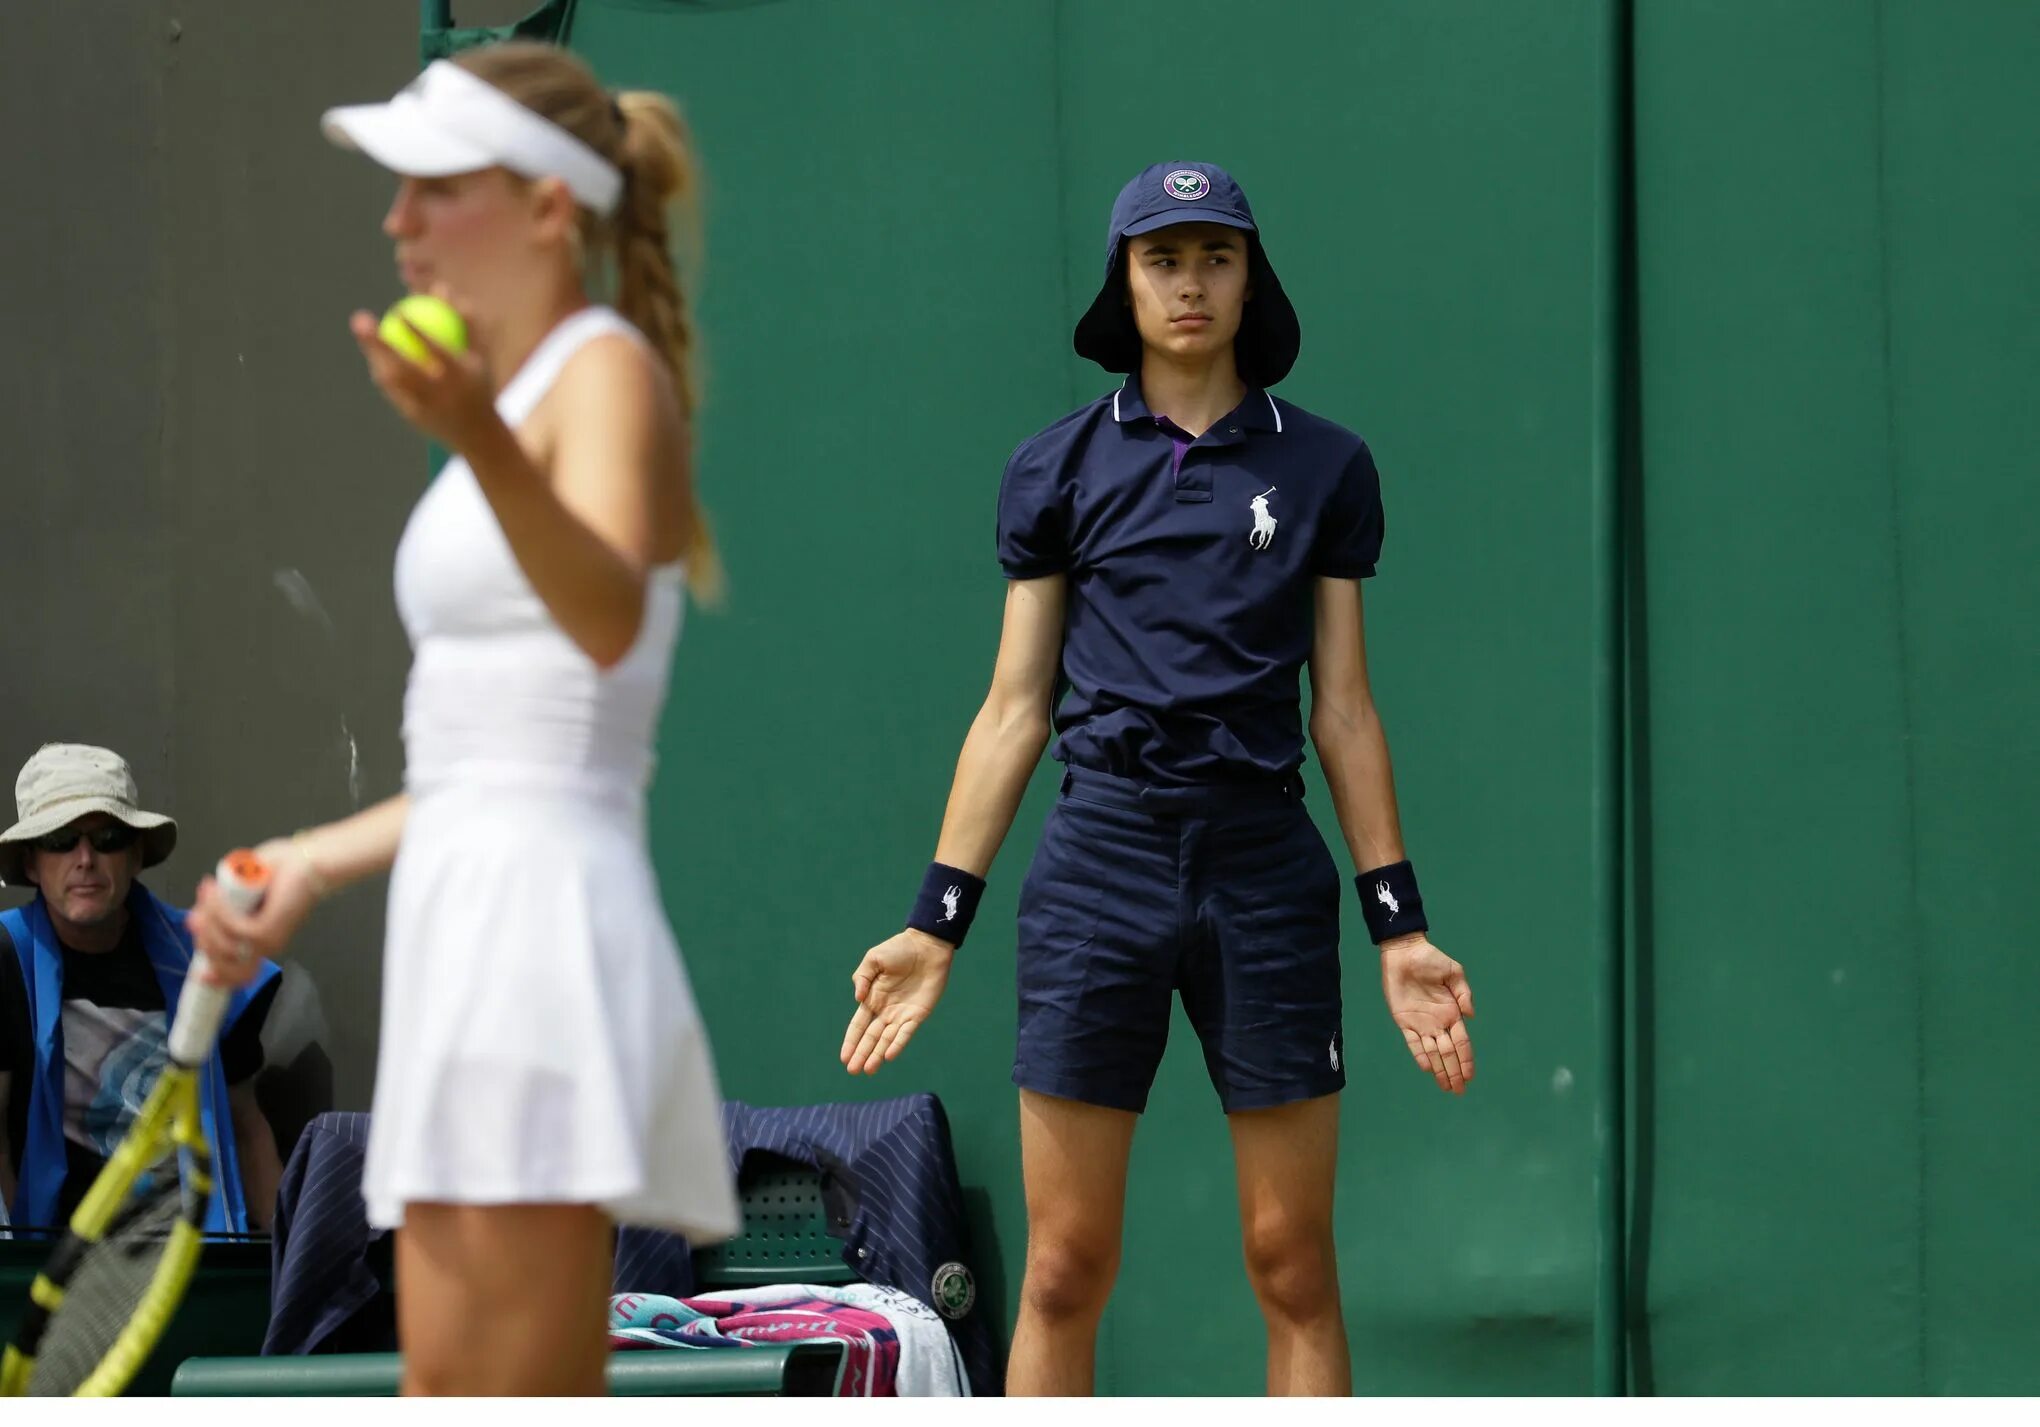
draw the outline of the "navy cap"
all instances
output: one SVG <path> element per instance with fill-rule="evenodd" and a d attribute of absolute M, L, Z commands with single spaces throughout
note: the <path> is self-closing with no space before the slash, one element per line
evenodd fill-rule
<path fill-rule="evenodd" d="M 1126 238 L 1182 223 L 1209 222 L 1245 230 L 1248 238 L 1252 291 L 1234 347 L 1242 380 L 1257 388 L 1273 385 L 1289 373 L 1301 345 L 1297 315 L 1269 262 L 1247 199 L 1233 177 L 1215 165 L 1196 163 L 1163 163 L 1150 166 L 1119 192 L 1108 229 L 1105 274 L 1100 291 L 1076 326 L 1073 345 L 1077 353 L 1110 371 L 1124 373 L 1137 369 L 1143 348 L 1126 297 L 1123 245 Z"/>

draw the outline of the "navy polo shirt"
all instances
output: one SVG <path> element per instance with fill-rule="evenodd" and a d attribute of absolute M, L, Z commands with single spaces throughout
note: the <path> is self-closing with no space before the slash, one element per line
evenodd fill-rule
<path fill-rule="evenodd" d="M 1360 437 L 1256 388 L 1198 439 L 1145 408 L 1135 376 L 1120 389 L 1062 419 L 1018 447 L 1006 467 L 999 500 L 997 553 L 1009 579 L 1067 575 L 1068 593 L 1055 757 L 1068 764 L 1168 786 L 1281 778 L 1299 767 L 1304 756 L 1299 676 L 1312 647 L 1315 579 L 1371 577 L 1384 533 L 1378 474 Z"/>

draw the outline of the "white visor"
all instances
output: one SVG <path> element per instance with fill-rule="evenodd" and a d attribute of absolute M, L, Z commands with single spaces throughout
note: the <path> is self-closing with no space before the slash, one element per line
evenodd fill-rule
<path fill-rule="evenodd" d="M 388 103 L 345 106 L 326 111 L 321 129 L 334 145 L 361 151 L 391 171 L 410 177 L 437 177 L 501 166 L 528 178 L 557 178 L 564 182 L 579 203 L 605 216 L 613 212 L 623 187 L 621 171 L 579 139 L 461 67 L 439 59 Z"/>

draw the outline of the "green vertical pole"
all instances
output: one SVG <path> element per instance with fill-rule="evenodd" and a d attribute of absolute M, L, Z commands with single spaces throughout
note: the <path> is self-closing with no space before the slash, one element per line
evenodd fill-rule
<path fill-rule="evenodd" d="M 437 38 L 452 27 L 452 0 L 420 0 L 420 52 L 421 64 L 428 64 L 438 56 Z M 434 476 L 447 459 L 447 452 L 436 442 L 427 442 L 427 471 Z"/>
<path fill-rule="evenodd" d="M 439 37 L 452 27 L 452 0 L 420 0 L 420 52 L 421 64 L 428 64 L 439 55 Z"/>
<path fill-rule="evenodd" d="M 1592 812 L 1596 904 L 1599 909 L 1599 1068 L 1596 1112 L 1596 1281 L 1593 1370 L 1596 1395 L 1624 1396 L 1627 1384 L 1626 1225 L 1626 1076 L 1624 745 L 1625 673 L 1623 605 L 1626 582 L 1622 536 L 1623 336 L 1631 273 L 1624 246 L 1632 239 L 1628 218 L 1631 0 L 1609 0 L 1602 19 L 1600 173 L 1596 247 L 1597 340 L 1594 378 L 1597 413 L 1591 479 L 1597 590 L 1593 616 L 1595 740 L 1599 772 L 1595 779 Z"/>

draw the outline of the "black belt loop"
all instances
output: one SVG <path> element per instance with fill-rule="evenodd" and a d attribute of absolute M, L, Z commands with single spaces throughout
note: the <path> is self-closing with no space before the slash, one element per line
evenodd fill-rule
<path fill-rule="evenodd" d="M 1066 766 L 1060 785 L 1060 791 L 1062 795 L 1066 796 L 1070 793 L 1074 779 L 1072 770 Z"/>

